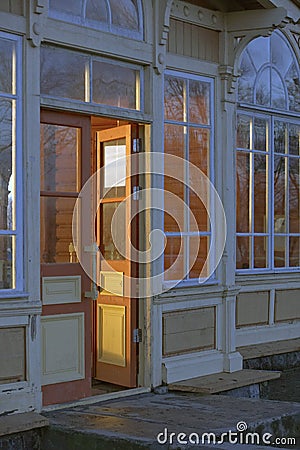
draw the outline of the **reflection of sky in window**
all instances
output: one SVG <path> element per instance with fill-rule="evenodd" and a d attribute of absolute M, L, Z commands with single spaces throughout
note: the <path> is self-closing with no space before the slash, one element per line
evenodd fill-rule
<path fill-rule="evenodd" d="M 8 229 L 12 229 L 13 227 L 12 218 L 13 200 L 13 193 L 14 189 L 13 182 L 13 175 L 11 175 L 9 180 L 8 187 L 8 198 L 7 217 L 7 227 Z"/>
<path fill-rule="evenodd" d="M 126 152 L 126 145 L 105 145 L 105 159 L 104 164 L 105 164 L 104 187 L 106 188 L 122 186 L 125 186 L 126 180 L 126 158 L 125 160 Z"/>

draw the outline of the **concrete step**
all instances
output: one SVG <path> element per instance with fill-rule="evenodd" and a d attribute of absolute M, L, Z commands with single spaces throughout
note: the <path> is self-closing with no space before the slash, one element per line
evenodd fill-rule
<path fill-rule="evenodd" d="M 245 369 L 240 371 L 229 373 L 222 372 L 222 373 L 203 376 L 170 384 L 168 386 L 169 391 L 174 391 L 191 392 L 203 394 L 214 394 L 257 384 L 276 379 L 280 377 L 280 371 L 249 370 Z"/>
<path fill-rule="evenodd" d="M 42 450 L 108 450 L 138 450 L 146 448 L 153 449 L 181 449 L 210 448 L 219 449 L 243 448 L 251 450 L 263 446 L 262 438 L 264 434 L 269 433 L 271 440 L 281 437 L 288 437 L 295 438 L 300 436 L 300 404 L 256 399 L 234 398 L 221 395 L 200 396 L 194 393 L 170 393 L 159 395 L 151 393 L 92 405 L 80 406 L 58 411 L 49 412 L 45 414 L 50 422 L 50 427 L 45 431 Z M 227 443 L 219 444 L 222 434 L 228 436 L 230 430 L 235 433 L 237 429 L 245 430 L 241 439 L 245 439 L 246 433 L 257 433 L 259 441 L 250 441 L 249 445 L 244 446 L 245 441 L 240 441 L 236 444 Z M 196 439 L 195 434 L 199 437 L 199 445 L 182 443 L 177 440 Z M 206 433 L 212 433 L 210 440 L 215 436 L 216 441 L 215 445 L 208 445 Z M 299 448 L 295 445 L 291 448 Z"/>

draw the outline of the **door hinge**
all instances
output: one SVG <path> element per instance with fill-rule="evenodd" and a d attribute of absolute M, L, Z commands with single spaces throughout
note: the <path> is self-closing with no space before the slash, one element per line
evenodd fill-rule
<path fill-rule="evenodd" d="M 132 149 L 133 153 L 137 153 L 141 152 L 142 146 L 142 142 L 140 138 L 134 138 L 132 144 Z"/>
<path fill-rule="evenodd" d="M 142 189 L 142 187 L 140 186 L 133 186 L 133 193 L 132 197 L 134 201 L 140 200 L 140 193 Z"/>
<path fill-rule="evenodd" d="M 142 341 L 142 329 L 140 328 L 135 328 L 137 329 L 133 329 L 133 343 L 141 343 Z"/>

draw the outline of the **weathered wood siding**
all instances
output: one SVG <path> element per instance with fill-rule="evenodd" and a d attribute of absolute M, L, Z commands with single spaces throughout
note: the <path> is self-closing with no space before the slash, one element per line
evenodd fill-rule
<path fill-rule="evenodd" d="M 10 328 L 0 328 L 0 362 L 1 360 L 0 369 L 0 384 L 24 381 L 26 378 L 26 367 L 25 360 L 26 362 L 25 339 L 25 327 L 14 327 Z"/>
<path fill-rule="evenodd" d="M 215 348 L 215 307 L 206 307 L 208 308 L 191 309 L 183 311 L 175 311 L 163 314 L 163 355 L 165 356 L 202 350 Z"/>
<path fill-rule="evenodd" d="M 289 321 L 296 319 L 300 319 L 300 289 L 291 289 L 289 290 L 277 290 L 275 296 L 275 322 Z"/>
<path fill-rule="evenodd" d="M 219 54 L 219 32 L 217 31 L 211 30 L 192 24 L 178 20 L 172 19 L 170 21 L 170 29 L 167 47 L 167 51 L 174 54 L 182 55 L 206 61 L 218 62 Z"/>
<path fill-rule="evenodd" d="M 269 291 L 263 291 L 261 292 L 242 293 L 237 296 L 236 309 L 236 324 L 237 328 L 246 326 L 257 325 L 263 325 L 268 323 L 269 311 Z"/>

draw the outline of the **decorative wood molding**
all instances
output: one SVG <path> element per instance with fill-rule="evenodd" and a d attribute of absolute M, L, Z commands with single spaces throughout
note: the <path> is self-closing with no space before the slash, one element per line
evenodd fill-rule
<path fill-rule="evenodd" d="M 223 31 L 224 27 L 224 14 L 218 11 L 214 11 L 201 7 L 182 1 L 174 1 L 171 10 L 171 17 L 179 20 L 213 30 L 219 31 Z"/>
<path fill-rule="evenodd" d="M 166 45 L 168 37 L 171 8 L 174 0 L 153 0 L 153 4 L 154 18 L 153 22 L 154 26 L 154 68 L 157 74 L 161 74 L 165 68 L 166 54 Z"/>
<path fill-rule="evenodd" d="M 43 37 L 45 25 L 48 13 L 48 0 L 27 0 L 28 19 L 27 20 L 27 38 L 31 43 L 34 48 L 40 46 Z"/>

